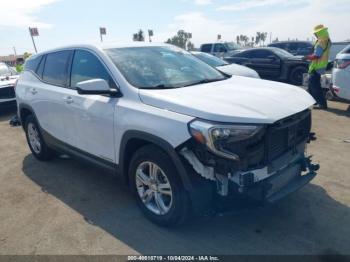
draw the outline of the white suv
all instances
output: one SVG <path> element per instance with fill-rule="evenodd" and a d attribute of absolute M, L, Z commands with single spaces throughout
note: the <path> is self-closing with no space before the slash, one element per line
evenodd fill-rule
<path fill-rule="evenodd" d="M 317 165 L 312 165 L 310 159 L 304 155 L 306 144 L 310 140 L 311 118 L 310 108 L 314 103 L 312 97 L 302 89 L 286 84 L 237 76 L 228 77 L 181 49 L 165 44 L 150 44 L 142 43 L 102 48 L 86 45 L 65 47 L 35 55 L 28 60 L 16 88 L 19 115 L 25 131 L 30 149 L 38 160 L 49 160 L 57 152 L 64 152 L 114 170 L 129 184 L 141 209 L 149 219 L 161 225 L 173 225 L 181 223 L 191 214 L 202 214 L 218 207 L 218 202 L 228 202 L 235 198 L 246 198 L 261 202 L 273 202 L 298 189 L 310 181 L 316 174 Z"/>

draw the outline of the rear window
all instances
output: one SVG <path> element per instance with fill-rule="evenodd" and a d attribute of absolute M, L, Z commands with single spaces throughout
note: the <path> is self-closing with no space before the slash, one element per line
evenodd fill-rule
<path fill-rule="evenodd" d="M 221 66 L 228 65 L 228 63 L 221 59 L 217 57 L 210 54 L 204 53 L 195 53 L 194 56 L 213 67 L 217 67 Z"/>
<path fill-rule="evenodd" d="M 72 52 L 70 51 L 58 51 L 60 52 L 51 53 L 46 55 L 46 60 L 44 69 L 43 74 L 43 80 L 51 84 L 62 86 L 65 86 L 67 82 L 68 68 L 68 62 Z"/>
<path fill-rule="evenodd" d="M 203 52 L 210 53 L 211 52 L 212 44 L 203 44 L 201 47 L 201 51 Z"/>
<path fill-rule="evenodd" d="M 36 72 L 39 77 L 42 78 L 44 68 L 45 60 L 45 55 L 41 60 L 41 61 L 37 68 Z"/>
<path fill-rule="evenodd" d="M 42 58 L 42 56 L 37 56 L 33 58 L 27 60 L 24 67 L 25 67 L 25 70 L 32 71 L 32 72 L 36 72 L 36 70 Z"/>

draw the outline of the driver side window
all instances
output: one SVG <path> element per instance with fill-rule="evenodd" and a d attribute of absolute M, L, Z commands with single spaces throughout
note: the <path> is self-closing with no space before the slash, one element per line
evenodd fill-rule
<path fill-rule="evenodd" d="M 71 79 L 70 86 L 74 89 L 77 85 L 77 83 L 88 80 L 95 79 L 103 79 L 107 81 L 110 85 L 113 85 L 113 81 L 109 74 L 104 66 L 96 56 L 91 53 L 87 51 L 81 50 L 76 50 L 74 56 L 72 64 L 71 75 Z"/>

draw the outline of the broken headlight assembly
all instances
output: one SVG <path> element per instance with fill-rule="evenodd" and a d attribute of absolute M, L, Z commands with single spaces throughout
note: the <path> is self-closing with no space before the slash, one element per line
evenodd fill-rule
<path fill-rule="evenodd" d="M 199 120 L 195 120 L 189 124 L 189 129 L 190 133 L 195 140 L 199 143 L 207 146 L 208 149 L 213 153 L 217 155 L 228 159 L 237 161 L 240 160 L 239 155 L 224 148 L 226 144 L 233 143 L 238 143 L 241 141 L 245 141 L 253 137 L 261 131 L 265 127 L 261 125 L 237 124 L 238 125 L 230 124 L 221 124 L 203 121 Z"/>

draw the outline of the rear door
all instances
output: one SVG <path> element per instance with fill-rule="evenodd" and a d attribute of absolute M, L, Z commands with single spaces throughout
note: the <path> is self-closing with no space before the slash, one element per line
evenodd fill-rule
<path fill-rule="evenodd" d="M 67 89 L 66 89 L 68 78 L 68 66 L 73 52 L 70 50 L 63 50 L 45 55 L 41 60 L 36 71 L 37 76 L 36 81 L 29 81 L 31 82 L 29 86 L 27 86 L 27 92 L 33 108 L 41 127 L 45 132 L 64 143 L 70 143 L 73 130 L 68 119 L 71 114 L 70 110 L 67 106 Z"/>
<path fill-rule="evenodd" d="M 91 51 L 83 49 L 75 50 L 71 68 L 71 74 L 69 88 L 69 96 L 73 99 L 69 105 L 72 112 L 71 118 L 71 125 L 74 126 L 74 140 L 73 145 L 77 148 L 83 151 L 110 162 L 115 162 L 114 137 L 114 114 L 116 105 L 118 98 L 102 95 L 79 95 L 76 90 L 77 83 L 92 79 L 103 79 L 107 81 L 111 88 L 116 88 L 116 84 L 112 78 L 110 72 L 99 57 Z"/>

